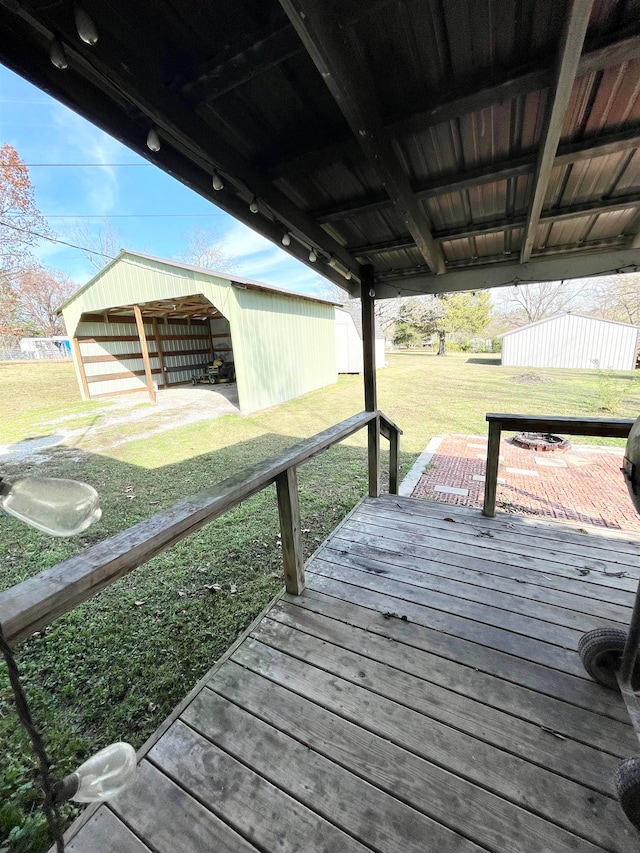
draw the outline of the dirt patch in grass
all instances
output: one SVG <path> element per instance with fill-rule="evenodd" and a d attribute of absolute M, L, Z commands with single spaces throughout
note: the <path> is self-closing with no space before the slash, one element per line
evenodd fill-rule
<path fill-rule="evenodd" d="M 529 372 L 508 378 L 507 381 L 517 384 L 531 385 L 550 384 L 554 381 L 549 377 L 533 372 Z"/>

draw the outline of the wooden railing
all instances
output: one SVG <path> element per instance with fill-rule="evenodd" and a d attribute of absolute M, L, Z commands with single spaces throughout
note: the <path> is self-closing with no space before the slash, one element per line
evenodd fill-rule
<path fill-rule="evenodd" d="M 12 644 L 32 634 L 115 581 L 271 484 L 276 483 L 286 589 L 293 594 L 300 594 L 304 587 L 304 569 L 297 482 L 297 467 L 365 427 L 369 427 L 369 496 L 379 496 L 380 453 L 377 437 L 381 434 L 390 441 L 389 492 L 397 495 L 399 428 L 380 411 L 365 411 L 303 441 L 276 457 L 254 466 L 155 515 L 23 582 L 0 593 L 0 619 L 6 640 Z"/>
<path fill-rule="evenodd" d="M 516 414 L 502 414 L 488 413 L 485 418 L 489 424 L 483 514 L 489 517 L 495 517 L 496 496 L 501 434 L 503 430 L 592 436 L 626 438 L 634 422 L 632 419 L 579 418 L 575 417 L 522 415 Z"/>

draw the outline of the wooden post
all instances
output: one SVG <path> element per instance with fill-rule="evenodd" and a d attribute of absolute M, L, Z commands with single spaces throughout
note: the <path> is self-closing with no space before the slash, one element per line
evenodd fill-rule
<path fill-rule="evenodd" d="M 487 457 L 485 475 L 485 480 L 483 514 L 488 517 L 494 517 L 495 513 L 497 482 L 502 425 L 500 421 L 489 421 L 488 436 Z"/>
<path fill-rule="evenodd" d="M 285 583 L 287 592 L 293 595 L 300 595 L 305 587 L 303 552 L 301 535 L 297 475 L 295 467 L 290 467 L 276 477 L 276 483 L 281 535 L 282 554 L 285 574 Z"/>
<path fill-rule="evenodd" d="M 89 400 L 91 396 L 85 371 L 80 346 L 78 339 L 74 335 L 72 341 L 76 364 L 82 387 L 85 400 Z"/>
<path fill-rule="evenodd" d="M 375 296 L 370 295 L 374 292 L 373 265 L 364 265 L 360 267 L 361 281 L 361 295 L 363 346 L 363 362 L 365 411 L 377 411 L 377 396 L 375 362 L 375 315 L 374 310 Z M 377 418 L 368 424 L 368 453 L 369 497 L 376 497 L 380 496 L 380 428 L 379 419 Z"/>
<path fill-rule="evenodd" d="M 398 495 L 399 467 L 399 432 L 395 429 L 391 429 L 389 437 L 390 448 L 389 451 L 389 494 Z"/>
<path fill-rule="evenodd" d="M 163 387 L 167 388 L 167 378 L 165 368 L 164 355 L 160 338 L 157 318 L 153 317 L 152 321 L 155 344 L 160 366 Z"/>
<path fill-rule="evenodd" d="M 215 362 L 215 353 L 214 342 L 211 324 L 211 319 L 209 316 L 207 319 L 207 324 L 208 330 L 209 340 L 211 351 L 211 363 Z"/>
<path fill-rule="evenodd" d="M 140 307 L 137 305 L 133 305 L 134 311 L 141 349 L 150 401 L 156 403 L 156 396 L 153 381 L 148 350 L 145 330 Z"/>

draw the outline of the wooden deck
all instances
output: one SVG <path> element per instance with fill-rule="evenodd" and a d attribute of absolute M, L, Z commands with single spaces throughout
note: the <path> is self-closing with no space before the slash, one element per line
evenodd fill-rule
<path fill-rule="evenodd" d="M 387 496 L 361 502 L 307 563 L 307 590 L 299 598 L 283 595 L 215 667 L 147 747 L 134 786 L 70 830 L 69 852 L 170 853 L 312 851 L 381 851 L 467 853 L 483 850 L 528 853 L 638 851 L 638 839 L 613 798 L 612 777 L 619 760 L 639 750 L 620 697 L 588 680 L 575 650 L 582 632 L 601 625 L 626 626 L 640 569 L 640 539 L 618 533 L 601 535 L 558 524 L 503 515 L 488 520 L 474 510 Z"/>

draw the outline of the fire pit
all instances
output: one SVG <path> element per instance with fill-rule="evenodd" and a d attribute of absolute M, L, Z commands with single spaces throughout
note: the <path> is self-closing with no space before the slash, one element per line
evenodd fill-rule
<path fill-rule="evenodd" d="M 571 447 L 570 441 L 560 436 L 548 433 L 522 432 L 515 435 L 512 441 L 515 445 L 527 449 L 540 452 L 565 451 Z"/>

